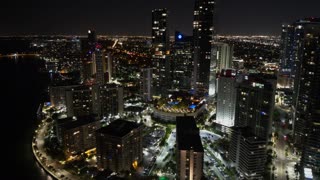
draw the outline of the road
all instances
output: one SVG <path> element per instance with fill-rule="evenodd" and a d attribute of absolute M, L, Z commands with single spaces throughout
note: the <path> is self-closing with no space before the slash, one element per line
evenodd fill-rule
<path fill-rule="evenodd" d="M 287 129 L 281 126 L 281 122 L 285 122 L 286 111 L 280 108 L 276 108 L 279 110 L 280 116 L 280 122 L 276 122 L 275 125 L 276 132 L 278 133 L 278 138 L 275 144 L 275 149 L 274 149 L 277 155 L 277 157 L 274 162 L 276 168 L 275 173 L 275 177 L 280 180 L 287 180 L 287 173 L 289 177 L 289 179 L 294 179 L 294 175 L 292 173 L 288 173 L 288 167 L 292 170 L 292 166 L 299 160 L 297 158 L 293 156 L 291 151 L 289 149 L 288 154 L 288 156 L 286 156 L 286 148 L 288 148 L 287 141 L 286 143 L 285 137 L 290 131 Z"/>
<path fill-rule="evenodd" d="M 35 140 L 33 143 L 33 151 L 36 158 L 43 168 L 53 176 L 58 179 L 62 179 L 67 180 L 72 179 L 80 179 L 78 176 L 74 175 L 63 169 L 63 165 L 59 162 L 58 161 L 53 159 L 49 156 L 46 153 L 44 147 L 44 138 L 47 131 L 51 123 L 47 123 L 44 119 L 39 125 L 35 135 Z M 36 147 L 38 148 L 34 148 L 34 144 Z M 48 168 L 51 167 L 53 168 Z"/>

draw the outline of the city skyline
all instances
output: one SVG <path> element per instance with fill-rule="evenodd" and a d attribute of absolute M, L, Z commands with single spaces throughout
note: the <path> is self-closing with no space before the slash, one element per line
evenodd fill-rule
<path fill-rule="evenodd" d="M 34 0 L 30 2 L 21 2 L 14 4 L 14 0 L 2 5 L 0 13 L 2 17 L 7 17 L 2 20 L 3 27 L 0 31 L 0 35 L 44 34 L 85 34 L 87 29 L 96 29 L 98 34 L 115 35 L 151 35 L 150 26 L 151 18 L 149 14 L 151 9 L 158 8 L 167 8 L 169 12 L 169 24 L 170 35 L 172 35 L 176 29 L 188 35 L 192 35 L 192 28 L 194 0 L 189 0 L 185 1 L 179 0 L 173 2 L 167 1 L 148 1 L 144 0 L 136 2 L 124 1 L 95 2 L 88 6 L 88 2 L 83 2 L 67 1 L 69 2 L 56 1 L 49 4 L 45 4 L 38 0 Z M 317 8 L 320 4 L 317 0 L 297 1 L 284 0 L 280 2 L 273 0 L 264 2 L 249 0 L 243 2 L 232 0 L 223 1 L 219 0 L 215 4 L 215 25 L 217 34 L 237 35 L 280 35 L 281 31 L 280 24 L 289 23 L 305 17 L 315 17 L 320 16 L 320 14 Z"/>

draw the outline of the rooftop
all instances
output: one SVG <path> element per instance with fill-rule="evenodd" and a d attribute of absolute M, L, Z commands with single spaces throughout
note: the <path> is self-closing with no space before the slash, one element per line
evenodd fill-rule
<path fill-rule="evenodd" d="M 126 135 L 132 131 L 133 130 L 143 125 L 134 122 L 122 120 L 120 119 L 121 120 L 116 120 L 112 122 L 107 126 L 99 129 L 98 131 L 97 129 L 97 133 L 100 133 L 109 135 L 117 137 L 122 137 Z"/>
<path fill-rule="evenodd" d="M 63 128 L 67 129 L 71 129 L 79 127 L 84 125 L 89 124 L 98 120 L 97 116 L 95 115 L 88 115 L 86 116 L 80 116 L 75 118 L 71 117 L 64 118 L 62 119 L 58 119 L 57 121 L 58 125 L 59 125 Z"/>
<path fill-rule="evenodd" d="M 178 149 L 181 150 L 189 150 L 193 149 L 196 152 L 204 152 L 201 140 L 200 135 L 199 129 L 197 128 L 195 120 L 192 116 L 182 116 L 176 118 L 177 138 Z"/>

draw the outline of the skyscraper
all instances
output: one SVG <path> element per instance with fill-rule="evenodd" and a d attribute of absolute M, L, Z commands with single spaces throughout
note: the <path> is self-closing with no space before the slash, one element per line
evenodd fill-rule
<path fill-rule="evenodd" d="M 177 154 L 177 173 L 178 179 L 196 180 L 200 180 L 202 178 L 203 168 L 204 149 L 203 148 L 199 132 L 199 130 L 196 125 L 195 119 L 190 116 L 185 116 L 181 117 L 176 117 L 176 132 Z"/>
<path fill-rule="evenodd" d="M 188 36 L 185 35 L 180 32 L 176 31 L 175 34 L 175 41 L 172 47 L 170 58 L 171 60 L 171 68 L 172 84 L 171 88 L 176 89 L 176 88 L 181 89 L 190 89 L 191 87 L 191 81 L 193 68 L 192 53 L 192 37 Z"/>
<path fill-rule="evenodd" d="M 299 20 L 294 24 L 295 32 L 295 63 L 293 107 L 294 115 L 294 139 L 297 145 L 302 151 L 301 166 L 311 168 L 315 171 L 320 172 L 320 96 L 320 42 L 320 19 L 312 18 L 309 19 Z"/>
<path fill-rule="evenodd" d="M 100 129 L 96 131 L 97 164 L 99 169 L 109 169 L 115 172 L 119 172 L 123 170 L 130 170 L 131 167 L 136 168 L 138 164 L 142 161 L 142 154 L 143 156 L 142 147 L 142 133 L 143 125 L 128 121 L 122 120 L 116 120 L 111 123 L 107 126 Z"/>
<path fill-rule="evenodd" d="M 96 33 L 94 30 L 88 30 L 88 35 L 86 39 L 82 39 L 81 44 L 82 53 L 81 57 L 82 61 L 82 78 L 84 82 L 86 82 L 90 81 L 91 78 L 94 73 L 93 70 L 93 54 L 95 50 L 95 46 L 97 42 L 97 38 Z"/>
<path fill-rule="evenodd" d="M 283 75 L 291 76 L 293 65 L 294 67 L 294 26 L 292 25 L 283 25 L 282 28 L 281 38 L 280 57 L 280 74 Z"/>
<path fill-rule="evenodd" d="M 218 89 L 219 87 L 219 92 L 217 96 L 217 112 L 216 123 L 220 124 L 224 126 L 230 127 L 234 126 L 235 122 L 235 116 L 236 96 L 236 84 L 237 86 L 236 77 L 236 71 L 232 69 L 227 69 L 221 71 L 218 81 L 219 84 Z"/>
<path fill-rule="evenodd" d="M 244 76 L 243 82 L 240 83 L 237 87 L 236 102 L 235 125 L 232 129 L 229 153 L 230 160 L 235 163 L 235 166 L 242 175 L 247 179 L 263 179 L 263 174 L 265 170 L 264 166 L 266 161 L 266 145 L 268 141 L 268 137 L 270 134 L 274 103 L 275 83 L 275 79 L 270 79 L 266 80 L 259 73 L 258 75 Z"/>
<path fill-rule="evenodd" d="M 168 14 L 166 9 L 154 9 L 152 12 L 152 60 L 154 84 L 154 95 L 165 95 L 169 85 L 170 77 L 170 62 L 168 57 L 169 55 L 169 35 L 167 26 L 168 20 Z"/>
<path fill-rule="evenodd" d="M 152 81 L 153 83 L 152 76 L 152 68 L 144 68 L 141 70 L 140 81 L 140 92 L 143 99 L 143 100 L 147 102 L 152 101 Z"/>
<path fill-rule="evenodd" d="M 235 126 L 240 127 L 249 127 L 252 134 L 259 137 L 267 140 L 270 133 L 273 115 L 274 104 L 275 86 L 275 80 L 266 81 L 262 76 L 258 74 L 256 75 L 251 75 L 246 77 L 246 79 L 237 86 L 236 105 Z"/>
<path fill-rule="evenodd" d="M 220 73 L 222 69 L 227 69 L 232 68 L 233 47 L 232 45 L 229 45 L 225 43 L 214 42 L 216 43 L 212 43 L 212 57 L 210 65 L 210 72 L 209 91 L 209 95 L 213 96 L 218 92 L 218 88 L 217 79 L 216 75 Z"/>
<path fill-rule="evenodd" d="M 211 61 L 211 44 L 213 40 L 214 30 L 213 22 L 214 4 L 214 0 L 195 0 L 194 12 L 193 31 L 194 44 L 193 55 L 194 65 L 193 80 L 192 84 L 193 88 L 204 88 L 208 90 L 209 88 L 210 63 Z"/>
<path fill-rule="evenodd" d="M 93 72 L 95 72 L 96 79 L 95 83 L 100 85 L 105 83 L 104 66 L 105 68 L 105 58 L 103 50 L 101 45 L 100 44 L 96 44 L 95 49 L 93 56 L 93 68 L 94 68 Z"/>

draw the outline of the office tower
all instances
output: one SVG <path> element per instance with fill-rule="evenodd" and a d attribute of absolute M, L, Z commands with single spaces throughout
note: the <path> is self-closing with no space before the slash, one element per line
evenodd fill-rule
<path fill-rule="evenodd" d="M 142 133 L 143 125 L 128 121 L 122 120 L 117 120 L 112 122 L 107 126 L 100 129 L 96 131 L 97 164 L 99 169 L 108 169 L 115 172 L 119 172 L 123 170 L 129 170 L 133 167 L 135 169 L 142 160 L 143 153 L 142 152 Z"/>
<path fill-rule="evenodd" d="M 218 94 L 218 88 L 217 79 L 216 75 L 220 73 L 222 69 L 227 69 L 232 68 L 233 47 L 232 45 L 229 45 L 225 43 L 214 42 L 216 43 L 212 43 L 212 57 L 210 65 L 210 72 L 209 91 L 209 95 L 214 96 L 217 92 Z"/>
<path fill-rule="evenodd" d="M 211 44 L 213 39 L 214 31 L 213 21 L 214 5 L 214 0 L 195 0 L 194 12 L 193 31 L 194 44 L 193 55 L 194 65 L 193 80 L 192 84 L 193 88 L 198 88 L 198 87 L 202 88 L 209 89 L 209 76 L 210 72 L 211 52 Z"/>
<path fill-rule="evenodd" d="M 234 126 L 235 122 L 235 116 L 236 96 L 236 84 L 237 86 L 236 77 L 236 71 L 232 69 L 223 69 L 220 74 L 218 80 L 219 87 L 218 85 L 219 92 L 217 96 L 217 110 L 216 123 L 220 124 L 224 126 L 230 127 Z"/>
<path fill-rule="evenodd" d="M 68 117 L 77 116 L 82 116 L 91 114 L 93 109 L 92 92 L 92 87 L 90 86 L 76 86 L 66 91 L 66 105 L 67 115 Z"/>
<path fill-rule="evenodd" d="M 100 121 L 99 120 L 96 116 L 91 114 L 91 115 L 86 116 L 70 117 L 65 118 L 56 120 L 55 125 L 58 139 L 62 145 L 65 153 L 68 156 L 76 154 L 96 147 L 95 131 L 101 127 Z"/>
<path fill-rule="evenodd" d="M 146 102 L 152 101 L 152 81 L 153 83 L 152 76 L 152 68 L 143 68 L 142 70 L 141 68 L 140 83 L 140 93 L 142 97 L 142 99 Z"/>
<path fill-rule="evenodd" d="M 240 127 L 249 127 L 252 134 L 259 137 L 264 139 L 268 139 L 268 135 L 270 134 L 272 118 L 273 118 L 274 103 L 275 87 L 275 80 L 268 80 L 260 74 L 254 75 L 246 76 L 244 81 L 239 84 L 237 88 L 236 105 L 235 126 Z"/>
<path fill-rule="evenodd" d="M 202 179 L 203 169 L 204 149 L 203 148 L 200 136 L 200 132 L 196 125 L 195 119 L 190 116 L 186 116 L 182 117 L 176 117 L 176 132 L 177 154 L 177 173 L 178 179 L 198 180 Z"/>
<path fill-rule="evenodd" d="M 97 44 L 95 48 L 95 50 L 93 54 L 93 73 L 95 73 L 96 81 L 95 79 L 96 84 L 98 84 L 100 85 L 105 83 L 104 66 L 105 68 L 105 58 L 103 50 L 101 45 L 99 44 Z"/>
<path fill-rule="evenodd" d="M 263 174 L 264 175 L 266 159 L 267 156 L 266 151 L 266 147 L 267 141 L 254 135 L 250 132 L 250 128 L 232 128 L 231 138 L 229 152 L 229 158 L 234 164 L 236 168 L 245 179 L 252 180 L 264 180 Z"/>
<path fill-rule="evenodd" d="M 168 14 L 166 9 L 156 9 L 152 11 L 152 60 L 154 84 L 153 86 L 155 95 L 165 95 L 168 88 L 170 84 L 170 62 L 168 57 L 169 55 L 169 35 L 167 26 L 168 20 Z"/>
<path fill-rule="evenodd" d="M 191 81 L 193 69 L 192 52 L 192 37 L 188 36 L 185 35 L 180 32 L 176 31 L 175 34 L 175 41 L 173 45 L 172 44 L 172 49 L 170 57 L 171 61 L 171 69 L 172 83 L 171 88 L 174 89 L 190 89 L 191 87 Z"/>
<path fill-rule="evenodd" d="M 319 172 L 320 170 L 320 96 L 320 52 L 320 19 L 311 18 L 309 19 L 300 20 L 295 23 L 294 22 L 296 51 L 295 55 L 294 86 L 293 104 L 294 118 L 293 130 L 294 138 L 297 147 L 302 150 L 301 165 L 306 168 L 310 168 L 314 171 Z"/>

